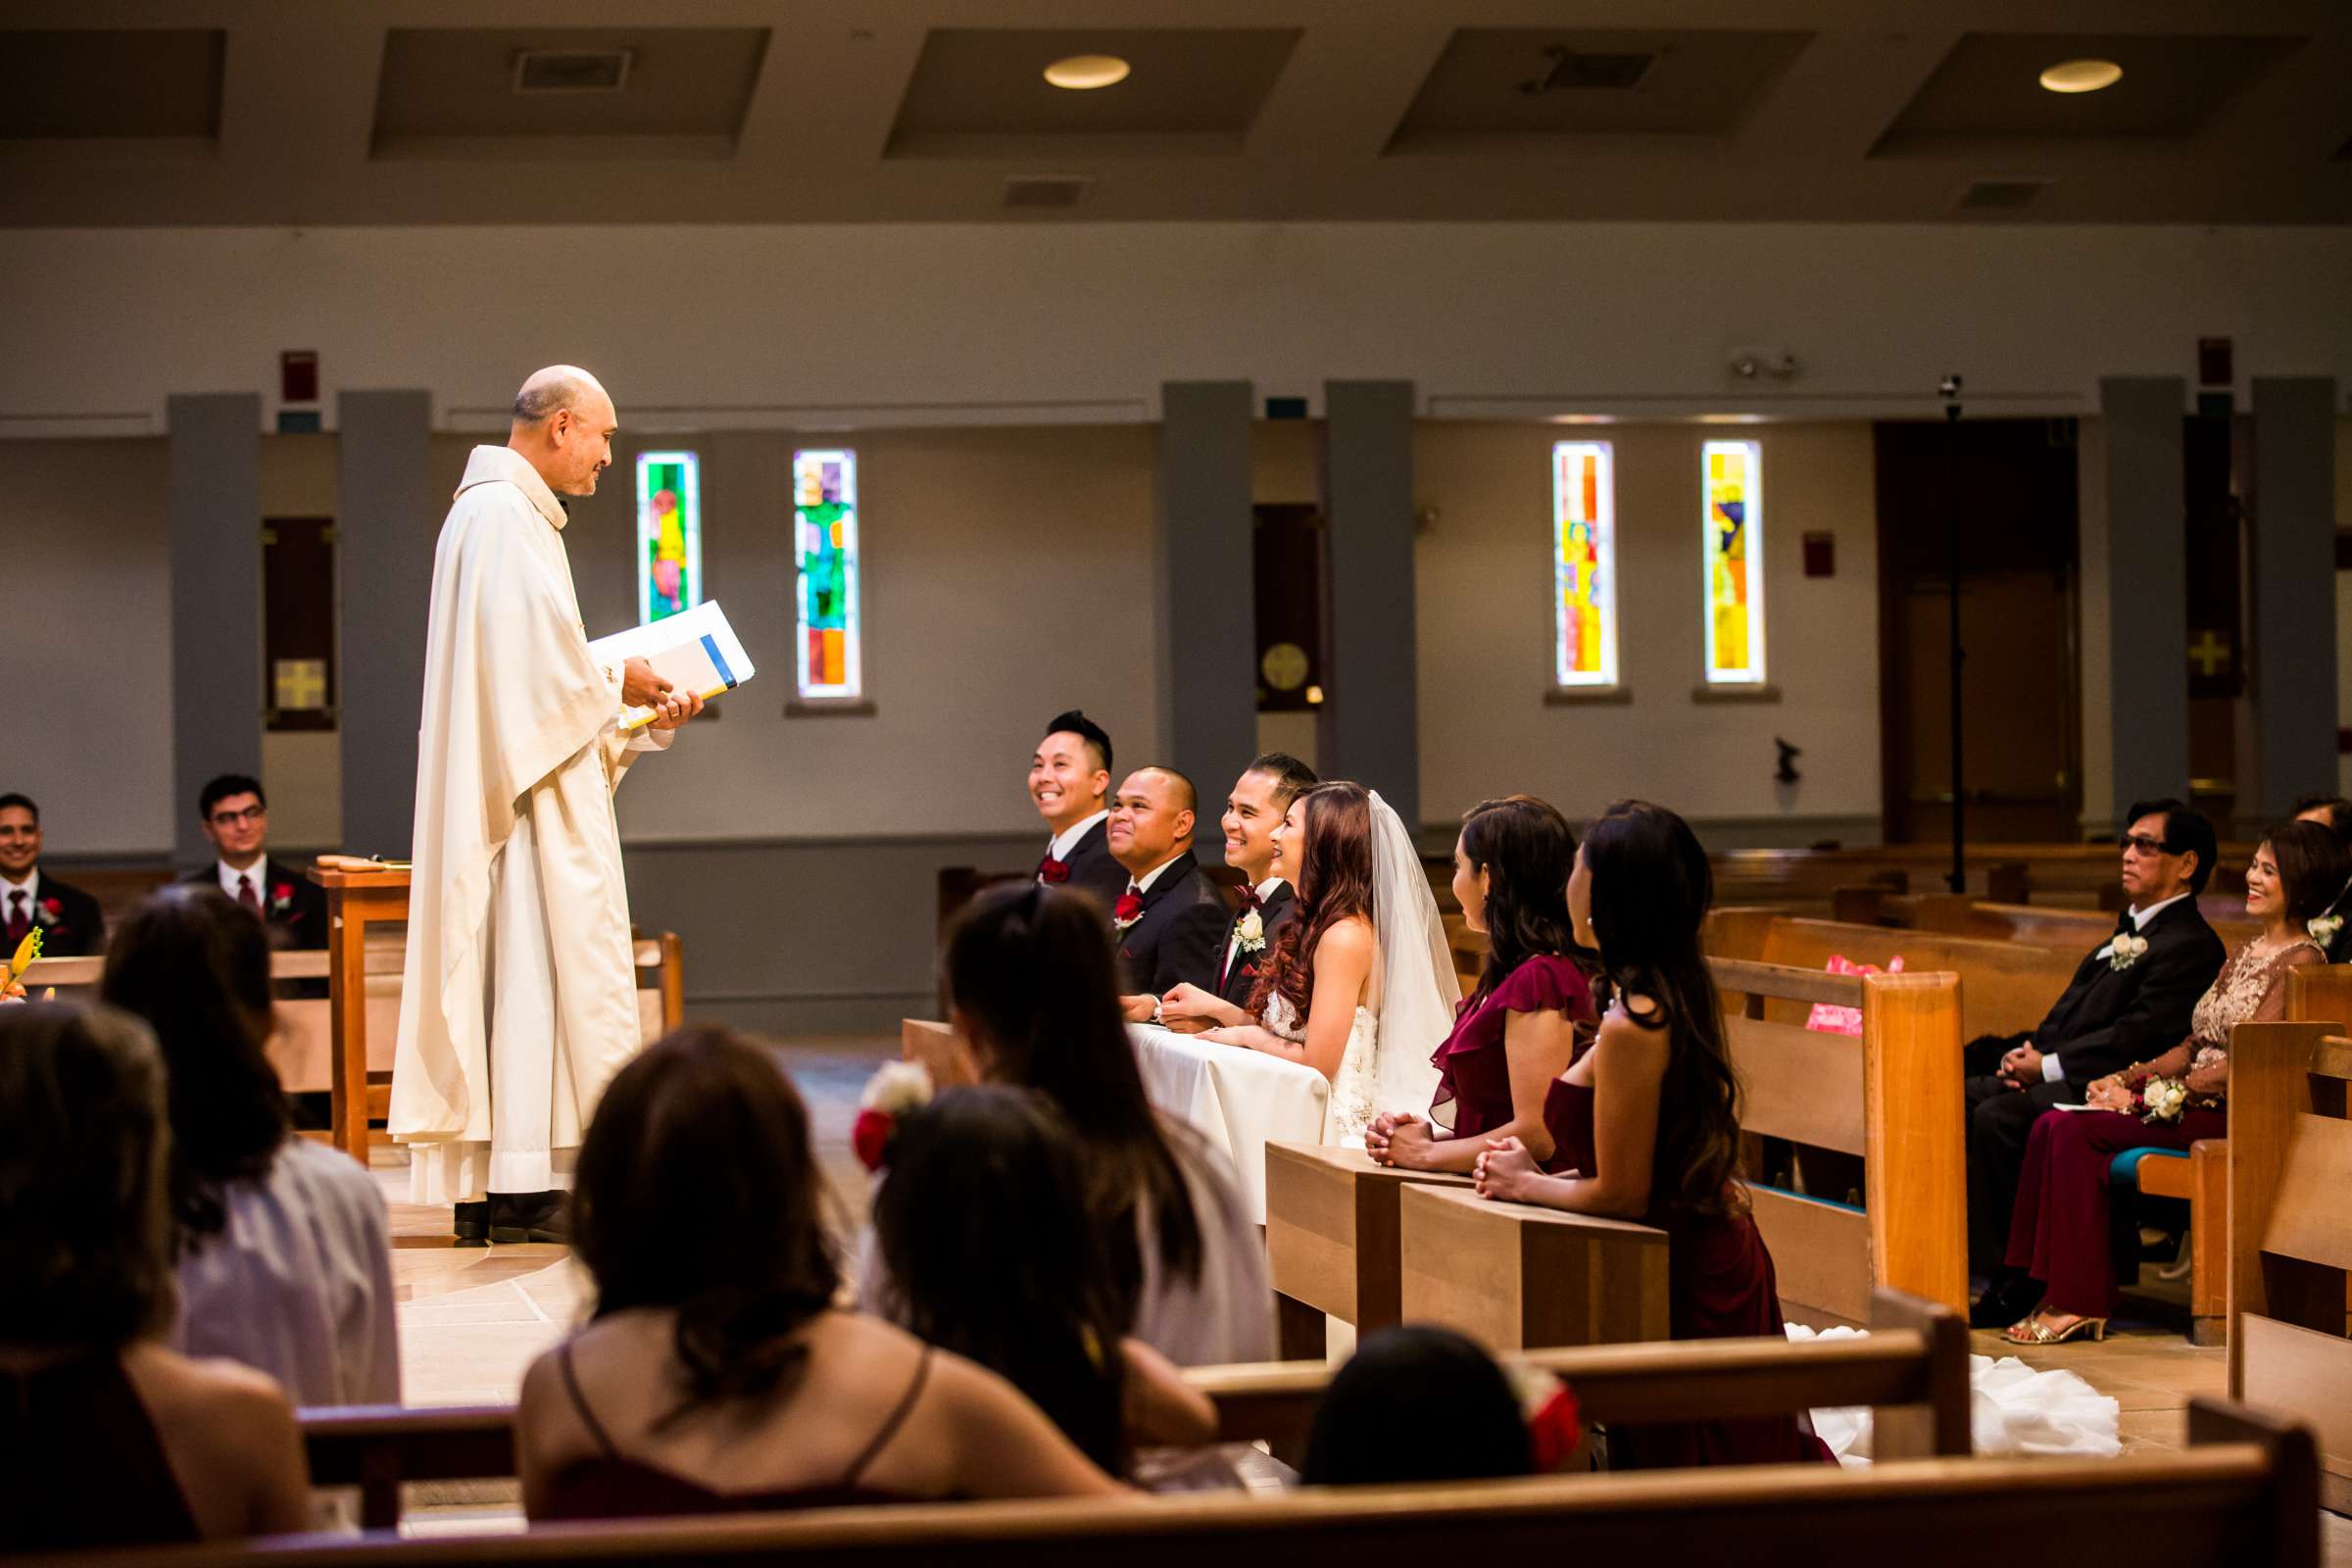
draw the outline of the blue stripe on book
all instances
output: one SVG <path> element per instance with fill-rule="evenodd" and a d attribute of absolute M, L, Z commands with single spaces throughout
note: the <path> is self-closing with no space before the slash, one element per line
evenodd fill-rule
<path fill-rule="evenodd" d="M 707 633 L 700 640 L 714 669 L 728 689 L 734 689 L 737 683 L 712 635 Z"/>

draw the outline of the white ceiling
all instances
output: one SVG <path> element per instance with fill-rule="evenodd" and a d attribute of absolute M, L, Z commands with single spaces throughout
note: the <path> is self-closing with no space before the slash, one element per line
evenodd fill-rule
<path fill-rule="evenodd" d="M 1224 220 L 1572 220 L 2346 223 L 2352 210 L 2352 0 L 569 0 L 560 16 L 514 0 L 11 0 L 0 32 L 0 223 L 8 226 Z M 612 99 L 516 100 L 502 82 L 515 47 L 580 42 L 636 49 L 630 85 Z M 1637 87 L 1530 94 L 1547 44 L 1656 55 Z M 1130 81 L 1097 94 L 1057 94 L 1035 77 L 1047 59 L 1095 46 L 1132 56 Z M 2110 52 L 2128 71 L 2111 92 L 2060 100 L 2019 78 L 2041 62 Z M 196 29 L 219 44 L 79 38 L 7 44 L 9 30 Z M 1008 179 L 1080 175 L 1085 195 L 1073 208 L 1006 207 Z M 1981 211 L 1957 206 L 1973 183 L 2016 181 L 2028 205 Z M 10 63 L 39 59 L 72 79 L 10 85 Z"/>

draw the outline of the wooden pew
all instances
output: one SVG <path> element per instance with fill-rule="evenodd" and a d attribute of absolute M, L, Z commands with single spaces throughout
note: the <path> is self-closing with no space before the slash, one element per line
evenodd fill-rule
<path fill-rule="evenodd" d="M 1642 1224 L 1481 1199 L 1471 1187 L 1411 1184 L 1397 1189 L 1397 1265 L 1401 1318 L 1444 1324 L 1498 1349 L 1662 1341 L 1669 1338 L 1667 1235 Z"/>
<path fill-rule="evenodd" d="M 1958 1315 L 1897 1293 L 1882 1292 L 1874 1305 L 1873 1332 L 1865 1338 L 1819 1341 L 1732 1340 L 1669 1345 L 1607 1346 L 1529 1351 L 1520 1358 L 1569 1381 L 1587 1425 L 1784 1415 L 1813 1408 L 1857 1405 L 1874 1408 L 1874 1453 L 1879 1459 L 1967 1455 L 1971 1449 L 1968 1330 Z M 300 1421 L 314 1487 L 358 1487 L 364 1527 L 393 1528 L 401 1518 L 401 1486 L 415 1482 L 512 1478 L 516 1473 L 511 1405 L 455 1408 L 380 1406 L 303 1410 Z M 1190 1368 L 1182 1375 L 1216 1406 L 1220 1442 L 1268 1442 L 1278 1449 L 1301 1447 L 1334 1368 L 1319 1359 Z"/>
<path fill-rule="evenodd" d="M 2347 1281 L 2352 1279 L 2352 1119 L 2347 1116 L 2347 1087 L 2352 1084 L 2352 1043 L 2341 1021 L 2240 1024 L 2231 1041 L 2228 1293 L 2230 1388 L 2233 1396 L 2309 1421 L 2317 1428 L 2322 1502 L 2334 1512 L 2352 1514 L 2352 1341 L 2347 1340 Z"/>
<path fill-rule="evenodd" d="M 981 1078 L 967 1043 L 948 1023 L 902 1018 L 902 1058 L 923 1066 L 928 1073 L 935 1089 L 977 1083 Z"/>
<path fill-rule="evenodd" d="M 2115 914 L 2111 911 L 1975 900 L 1964 896 L 1931 895 L 1880 900 L 1868 919 L 1886 925 L 2049 948 L 2079 957 L 2104 944 L 2114 931 Z M 2235 915 L 2207 916 L 2212 927 L 2232 950 L 2260 934 L 2261 923 L 2244 917 L 2242 900 L 2235 901 Z"/>
<path fill-rule="evenodd" d="M 2080 1568 L 2085 1549 L 2143 1568 L 2239 1562 L 2316 1568 L 2321 1560 L 2311 1434 L 2219 1400 L 2197 1399 L 2189 1409 L 2190 1449 L 2111 1459 L 1903 1459 L 1860 1469 L 1784 1466 L 1348 1489 L 1306 1489 L 1275 1499 L 1228 1493 L 1162 1497 L 928 1504 L 660 1521 L 543 1526 L 519 1537 L 306 1538 L 112 1553 L 121 1568 L 283 1568 L 578 1562 L 928 1564 L 951 1559 L 961 1568 L 1197 1568 L 1206 1560 L 1231 1568 L 1461 1555 L 1466 1541 L 1496 1561 L 1547 1561 L 1569 1544 L 1579 1559 L 1601 1563 L 1736 1560 L 1822 1568 L 1883 1568 L 1891 1553 L 1911 1568 L 1960 1568 L 1996 1549 L 2004 1568 Z"/>
<path fill-rule="evenodd" d="M 1361 1150 L 1320 1145 L 1268 1143 L 1265 1151 L 1266 1233 L 1271 1278 L 1276 1297 L 1280 1352 L 1288 1359 L 1315 1359 L 1325 1354 L 1325 1314 L 1351 1324 L 1363 1335 L 1400 1320 L 1399 1194 L 1404 1185 L 1418 1183 L 1468 1189 L 1470 1178 L 1454 1174 L 1406 1171 L 1376 1163 Z"/>
<path fill-rule="evenodd" d="M 1967 1298 L 1965 1146 L 1960 1024 L 1965 987 L 1954 973 L 1907 969 L 1903 975 L 1837 976 L 1815 970 L 1711 957 L 1715 977 L 1727 1000 L 1727 1040 L 1742 1088 L 1742 1132 L 1859 1156 L 1865 1161 L 1863 1209 L 1759 1184 L 1748 1189 L 1758 1226 L 1775 1259 L 1784 1304 L 1851 1323 L 1865 1313 L 1873 1285 L 1893 1287 L 1964 1311 Z M 1790 1020 L 1821 1002 L 1861 1009 L 1861 1037 L 1811 1031 Z"/>
<path fill-rule="evenodd" d="M 1710 957 L 1744 959 L 1824 973 L 1832 956 L 1886 969 L 1899 956 L 1907 972 L 1948 971 L 1961 976 L 1961 1040 L 2027 1032 L 2038 1025 L 2069 983 L 2085 951 L 2061 952 L 2026 945 L 1883 927 L 1781 916 L 1762 920 L 1747 918 L 1711 927 Z M 1776 1004 L 1764 1015 L 1771 1020 L 1803 1023 L 1805 1007 Z"/>

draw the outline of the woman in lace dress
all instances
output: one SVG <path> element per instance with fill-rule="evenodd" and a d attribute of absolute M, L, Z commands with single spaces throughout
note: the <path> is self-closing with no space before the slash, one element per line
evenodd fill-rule
<path fill-rule="evenodd" d="M 2247 913 L 2263 922 L 2263 932 L 2232 954 L 2193 1011 L 2189 1038 L 2166 1053 L 2089 1085 L 2086 1111 L 2045 1111 L 2033 1128 L 2012 1223 L 2006 1264 L 2044 1286 L 2042 1305 L 2006 1331 L 2005 1338 L 2020 1345 L 2048 1345 L 2084 1335 L 2100 1340 L 2118 1296 L 2109 1238 L 2109 1174 L 2113 1155 L 2127 1149 L 2149 1147 L 2185 1151 L 2198 1139 L 2226 1136 L 2229 1041 L 2232 1029 L 2241 1022 L 2274 1020 L 2283 1016 L 2288 969 L 2327 960 L 2306 923 L 2325 909 L 2347 880 L 2347 853 L 2329 829 L 2300 820 L 2274 828 L 2258 848 L 2247 873 Z M 2169 1104 L 2176 1083 L 2185 1094 L 2178 1109 Z"/>

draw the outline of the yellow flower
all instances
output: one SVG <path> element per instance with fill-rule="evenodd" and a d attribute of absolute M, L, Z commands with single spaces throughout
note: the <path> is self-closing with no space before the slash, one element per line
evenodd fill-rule
<path fill-rule="evenodd" d="M 36 927 L 27 933 L 17 949 L 8 965 L 6 976 L 7 981 L 12 984 L 19 980 L 32 962 L 40 956 L 42 942 L 41 931 Z"/>

